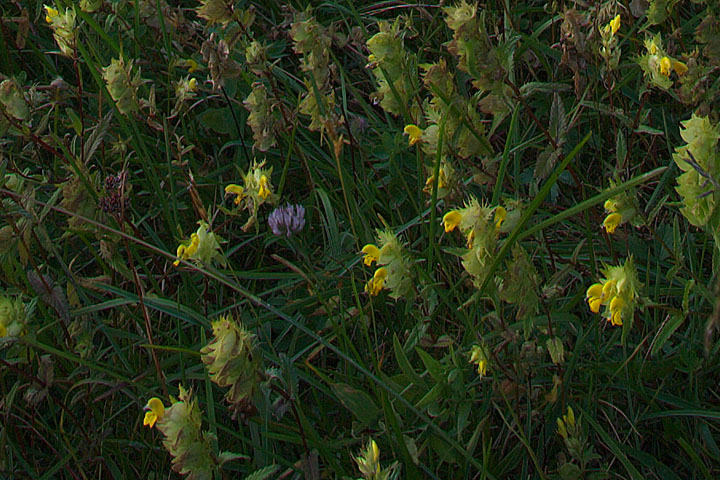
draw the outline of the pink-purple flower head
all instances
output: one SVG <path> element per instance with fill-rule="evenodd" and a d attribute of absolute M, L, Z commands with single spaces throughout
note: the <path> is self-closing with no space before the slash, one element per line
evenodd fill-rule
<path fill-rule="evenodd" d="M 303 206 L 299 205 L 293 205 L 287 204 L 287 205 L 275 208 L 268 218 L 268 223 L 274 235 L 290 237 L 294 234 L 299 233 L 305 227 L 305 210 Z"/>

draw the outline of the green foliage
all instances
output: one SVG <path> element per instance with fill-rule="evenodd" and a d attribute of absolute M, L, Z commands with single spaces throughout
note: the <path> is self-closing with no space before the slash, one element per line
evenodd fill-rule
<path fill-rule="evenodd" d="M 489 2 L 462 0 L 433 5 L 351 1 L 295 2 L 59 0 L 46 6 L 29 2 L 2 2 L 0 63 L 0 478 L 494 479 L 713 478 L 720 476 L 717 381 L 720 352 L 720 153 L 720 82 L 720 5 L 709 1 Z"/>

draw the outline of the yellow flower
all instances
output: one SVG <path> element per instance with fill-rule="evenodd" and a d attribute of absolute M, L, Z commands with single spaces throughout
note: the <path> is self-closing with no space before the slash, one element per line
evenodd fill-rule
<path fill-rule="evenodd" d="M 378 261 L 380 256 L 380 249 L 373 244 L 368 244 L 363 247 L 362 252 L 365 256 L 364 257 L 364 264 L 367 266 L 371 266 L 373 262 Z"/>
<path fill-rule="evenodd" d="M 458 226 L 462 220 L 462 214 L 458 210 L 454 210 L 445 214 L 443 218 L 443 223 L 445 230 L 445 232 L 449 232 L 454 230 Z"/>
<path fill-rule="evenodd" d="M 482 377 L 486 375 L 488 370 L 489 362 L 489 351 L 485 345 L 480 346 L 478 345 L 474 345 L 471 350 L 471 356 L 469 362 L 477 365 L 477 370 L 478 374 Z"/>
<path fill-rule="evenodd" d="M 622 221 L 622 215 L 618 213 L 611 213 L 604 219 L 603 225 L 608 234 L 613 234 L 617 227 Z"/>
<path fill-rule="evenodd" d="M 60 12 L 56 9 L 52 7 L 45 5 L 44 7 L 46 11 L 46 15 L 45 19 L 47 23 L 52 23 L 52 19 L 58 16 Z"/>
<path fill-rule="evenodd" d="M 259 180 L 259 187 L 258 196 L 265 200 L 270 194 L 271 193 L 268 187 L 269 183 L 269 182 L 266 175 L 262 175 Z"/>
<path fill-rule="evenodd" d="M 165 408 L 161 400 L 156 397 L 152 397 L 144 408 L 146 412 L 144 418 L 143 425 L 146 426 L 153 427 L 157 421 L 162 420 L 165 413 Z"/>
<path fill-rule="evenodd" d="M 688 68 L 686 64 L 680 61 L 674 60 L 672 62 L 672 67 L 675 72 L 678 76 L 681 76 L 687 72 Z"/>
<path fill-rule="evenodd" d="M 197 80 L 194 78 L 193 78 L 189 80 L 188 84 L 189 90 L 194 92 L 197 91 Z"/>
<path fill-rule="evenodd" d="M 188 72 L 190 73 L 194 72 L 199 69 L 199 65 L 196 61 L 192 59 L 188 59 L 187 61 L 186 59 L 186 64 L 188 67 Z"/>
<path fill-rule="evenodd" d="M 659 68 L 660 66 L 660 73 L 665 76 L 669 76 L 671 67 L 672 66 L 671 61 L 668 56 L 665 56 L 661 58 Z"/>
<path fill-rule="evenodd" d="M 199 237 L 197 233 L 192 233 L 189 245 L 179 245 L 176 252 L 177 259 L 174 263 L 175 266 L 179 266 L 180 260 L 188 260 L 197 252 L 199 244 Z"/>
<path fill-rule="evenodd" d="M 609 23 L 610 28 L 611 26 L 611 31 L 613 35 L 618 31 L 620 27 L 621 19 L 620 14 L 617 14 Z"/>
<path fill-rule="evenodd" d="M 500 229 L 501 225 L 507 216 L 507 211 L 504 207 L 500 206 L 496 207 L 494 216 L 495 220 L 495 225 L 496 231 Z"/>
<path fill-rule="evenodd" d="M 624 299 L 615 296 L 610 303 L 610 311 L 611 315 L 609 319 L 613 325 L 617 326 L 621 326 L 622 324 L 621 312 L 625 305 Z"/>
<path fill-rule="evenodd" d="M 364 290 L 372 296 L 376 296 L 383 288 L 388 274 L 386 267 L 379 267 L 375 272 L 373 278 L 369 280 Z"/>
<path fill-rule="evenodd" d="M 404 134 L 409 135 L 409 145 L 414 145 L 420 141 L 423 133 L 423 130 L 413 124 L 410 124 L 405 126 L 404 130 Z"/>
<path fill-rule="evenodd" d="M 236 195 L 234 200 L 234 204 L 237 205 L 241 202 L 244 197 L 244 189 L 241 185 L 231 184 L 225 187 L 225 194 L 232 194 Z"/>
<path fill-rule="evenodd" d="M 655 40 L 650 40 L 649 44 L 647 44 L 647 48 L 649 53 L 652 55 L 653 55 L 657 54 L 658 48 L 654 41 Z"/>
<path fill-rule="evenodd" d="M 603 285 L 600 283 L 596 283 L 589 287 L 586 293 L 587 300 L 590 308 L 593 313 L 598 313 L 602 302 L 602 293 Z"/>

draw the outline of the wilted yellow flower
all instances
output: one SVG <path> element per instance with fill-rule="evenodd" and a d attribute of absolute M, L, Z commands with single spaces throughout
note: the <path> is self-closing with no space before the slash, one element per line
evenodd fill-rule
<path fill-rule="evenodd" d="M 483 344 L 484 345 L 474 345 L 471 350 L 471 354 L 469 362 L 473 364 L 477 365 L 477 370 L 478 374 L 482 377 L 486 375 L 487 371 L 490 361 L 490 355 L 487 346 Z"/>
<path fill-rule="evenodd" d="M 165 413 L 165 408 L 163 403 L 158 397 L 152 397 L 144 408 L 146 412 L 144 418 L 143 425 L 152 428 L 156 422 L 162 420 Z"/>
<path fill-rule="evenodd" d="M 424 131 L 414 124 L 410 124 L 405 126 L 404 130 L 404 134 L 409 135 L 409 145 L 414 145 L 420 141 Z"/>

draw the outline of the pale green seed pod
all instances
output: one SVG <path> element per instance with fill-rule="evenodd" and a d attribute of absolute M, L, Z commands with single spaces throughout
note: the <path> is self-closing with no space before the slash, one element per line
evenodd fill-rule
<path fill-rule="evenodd" d="M 134 71 L 133 64 L 133 60 L 126 62 L 122 57 L 118 59 L 112 59 L 110 65 L 103 68 L 103 79 L 105 80 L 108 90 L 120 113 L 126 115 L 136 112 L 139 108 L 138 97 L 138 88 L 143 83 L 140 77 L 140 68 Z"/>
<path fill-rule="evenodd" d="M 251 401 L 259 383 L 258 369 L 259 365 L 259 358 L 255 351 L 254 336 L 230 316 L 222 316 L 212 323 L 213 339 L 201 350 L 202 360 L 207 366 L 210 379 L 220 387 L 229 388 L 225 398 L 233 409 L 241 409 Z"/>

